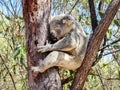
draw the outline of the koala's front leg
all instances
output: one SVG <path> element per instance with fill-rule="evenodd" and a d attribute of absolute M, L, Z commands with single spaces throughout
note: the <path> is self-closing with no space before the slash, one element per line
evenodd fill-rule
<path fill-rule="evenodd" d="M 43 52 L 52 51 L 69 51 L 75 48 L 76 48 L 77 44 L 75 43 L 77 43 L 75 39 L 75 38 L 72 37 L 68 35 L 68 36 L 65 37 L 57 41 L 56 43 L 52 44 L 47 43 L 47 44 L 43 46 L 39 46 L 37 47 L 39 52 Z"/>
<path fill-rule="evenodd" d="M 43 52 L 52 51 L 67 51 L 71 50 L 76 47 L 76 43 L 74 39 L 75 38 L 71 38 L 67 36 L 68 37 L 65 37 L 59 40 L 55 43 L 54 44 L 46 43 L 46 45 L 42 46 L 37 46 L 38 52 L 42 52 L 43 54 Z"/>
<path fill-rule="evenodd" d="M 74 37 L 69 34 L 63 38 L 59 40 L 51 46 L 51 50 L 58 51 L 69 51 L 77 47 L 77 43 Z"/>

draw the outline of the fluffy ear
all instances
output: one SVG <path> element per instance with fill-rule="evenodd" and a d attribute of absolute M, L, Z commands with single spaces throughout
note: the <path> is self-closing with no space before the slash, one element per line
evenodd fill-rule
<path fill-rule="evenodd" d="M 63 20 L 62 23 L 68 25 L 69 26 L 73 24 L 73 21 L 71 20 Z"/>

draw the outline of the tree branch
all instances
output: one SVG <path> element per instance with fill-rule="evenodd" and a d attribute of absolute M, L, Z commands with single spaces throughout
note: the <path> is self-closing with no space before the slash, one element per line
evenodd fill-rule
<path fill-rule="evenodd" d="M 120 4 L 120 0 L 112 0 L 106 11 L 104 16 L 97 27 L 93 35 L 90 39 L 89 44 L 88 42 L 88 46 L 85 57 L 80 68 L 78 69 L 76 74 L 75 75 L 75 79 L 74 77 L 73 83 L 71 89 L 72 90 L 82 90 L 83 87 L 86 79 L 90 70 L 91 66 L 92 68 L 93 61 L 96 55 L 96 53 L 97 53 L 102 40 L 104 37 L 108 29 L 108 28 L 112 21 L 114 17 L 117 12 L 117 11 L 119 8 Z"/>
<path fill-rule="evenodd" d="M 97 17 L 96 14 L 95 10 L 94 1 L 92 0 L 88 0 L 89 4 L 90 11 L 91 17 L 91 21 L 93 33 L 94 33 L 95 30 L 98 25 Z M 94 61 L 93 66 L 97 64 L 100 60 L 102 57 L 104 50 L 105 49 L 101 50 L 99 55 L 97 59 L 97 60 Z M 106 36 L 105 34 L 103 45 L 104 47 L 106 44 Z M 100 10 L 100 9 L 99 8 L 99 10 Z"/>
<path fill-rule="evenodd" d="M 103 48 L 100 52 L 100 53 L 97 59 L 94 61 L 92 66 L 95 66 L 101 59 L 103 55 L 104 51 L 104 50 Z M 106 34 L 104 38 L 103 45 L 101 46 L 105 46 L 106 44 Z"/>
<path fill-rule="evenodd" d="M 63 85 L 73 80 L 73 76 L 71 76 L 61 81 L 62 85 Z"/>
<path fill-rule="evenodd" d="M 103 55 L 104 56 L 115 53 L 120 51 L 120 49 L 113 51 Z"/>
<path fill-rule="evenodd" d="M 109 44 L 105 46 L 104 46 L 98 50 L 106 49 L 104 48 L 106 48 L 113 44 L 114 44 L 120 41 L 120 37 L 118 40 L 116 40 Z"/>
<path fill-rule="evenodd" d="M 95 30 L 98 25 L 96 14 L 95 10 L 94 1 L 95 0 L 88 0 L 89 4 L 90 13 L 91 19 L 92 29 L 94 33 Z"/>
<path fill-rule="evenodd" d="M 103 79 L 108 80 L 120 80 L 120 78 L 106 78 L 100 75 L 91 73 L 90 75 L 98 76 Z"/>
<path fill-rule="evenodd" d="M 101 9 L 101 7 L 104 2 L 104 0 L 100 0 L 98 7 L 99 12 Z"/>
<path fill-rule="evenodd" d="M 101 82 L 103 90 L 105 90 L 105 86 L 103 81 L 101 77 L 101 73 L 96 67 L 96 71 Z"/>
<path fill-rule="evenodd" d="M 79 1 L 80 0 L 77 0 L 70 11 L 69 12 L 68 14 L 71 14 L 72 11 L 75 7 Z"/>
<path fill-rule="evenodd" d="M 5 67 L 6 68 L 11 79 L 15 90 L 17 90 L 13 77 L 11 73 L 12 72 L 10 72 L 8 67 L 4 61 L 4 60 L 1 54 L 0 53 L 0 57 Z"/>

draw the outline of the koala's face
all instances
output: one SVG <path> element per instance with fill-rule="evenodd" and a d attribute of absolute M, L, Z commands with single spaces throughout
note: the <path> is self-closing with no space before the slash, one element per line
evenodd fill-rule
<path fill-rule="evenodd" d="M 50 25 L 50 34 L 53 39 L 57 41 L 58 40 L 63 37 L 73 29 L 74 29 L 75 25 L 74 26 L 74 21 L 72 17 L 68 15 L 65 15 L 63 16 L 60 15 L 55 17 L 51 20 Z"/>

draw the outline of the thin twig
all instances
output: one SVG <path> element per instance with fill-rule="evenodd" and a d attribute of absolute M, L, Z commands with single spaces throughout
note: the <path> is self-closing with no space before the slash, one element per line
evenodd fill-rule
<path fill-rule="evenodd" d="M 10 5 L 12 9 L 13 13 L 13 15 L 16 15 L 16 11 L 15 11 L 12 3 L 11 0 L 10 1 Z M 16 8 L 17 8 L 17 7 L 16 6 Z"/>
<path fill-rule="evenodd" d="M 120 64 L 115 55 L 116 54 L 112 54 L 114 58 L 114 59 L 120 68 Z"/>
<path fill-rule="evenodd" d="M 101 77 L 99 76 L 101 76 L 101 72 L 96 68 L 96 70 L 98 74 L 100 80 L 103 88 L 103 90 L 105 90 L 105 87 L 103 86 L 105 86 Z"/>
<path fill-rule="evenodd" d="M 62 82 L 62 86 L 63 85 L 73 80 L 73 76 L 71 76 L 61 81 Z"/>
<path fill-rule="evenodd" d="M 106 78 L 100 75 L 91 73 L 88 75 L 93 75 L 98 76 L 103 79 L 108 80 L 120 80 L 120 78 Z"/>
<path fill-rule="evenodd" d="M 69 12 L 68 14 L 71 14 L 72 11 L 75 7 L 79 1 L 80 0 L 77 0 L 70 11 Z"/>
<path fill-rule="evenodd" d="M 102 56 L 104 56 L 115 53 L 120 51 L 120 49 L 116 50 L 105 54 Z"/>
<path fill-rule="evenodd" d="M 118 40 L 116 40 L 109 44 L 105 46 L 104 46 L 98 50 L 106 49 L 104 48 L 106 48 L 113 44 L 114 44 L 120 41 L 120 37 Z"/>
<path fill-rule="evenodd" d="M 104 2 L 104 0 L 100 0 L 98 7 L 98 10 L 101 11 L 102 6 Z"/>
<path fill-rule="evenodd" d="M 15 83 L 15 82 L 11 73 L 9 69 L 4 61 L 4 60 L 1 54 L 0 53 L 0 57 L 3 63 L 9 74 L 13 83 L 14 89 L 17 90 Z"/>
<path fill-rule="evenodd" d="M 111 45 L 116 43 L 120 41 L 120 37 L 118 40 L 116 40 L 109 44 L 105 46 L 105 44 L 102 45 L 104 46 L 98 50 L 102 51 L 101 52 L 98 57 L 97 60 L 95 60 L 92 66 L 94 66 L 99 62 L 102 57 L 103 56 L 107 55 L 118 52 L 119 50 L 114 51 L 103 55 L 104 49 L 110 46 Z M 105 38 L 103 39 L 105 40 Z M 105 43 L 105 41 L 103 42 Z"/>
<path fill-rule="evenodd" d="M 6 7 L 7 11 L 8 11 L 14 16 L 13 12 L 11 10 L 8 6 L 6 2 L 3 0 L 4 1 L 0 1 L 0 3 Z"/>
<path fill-rule="evenodd" d="M 108 78 L 105 80 L 120 80 L 120 78 Z"/>

